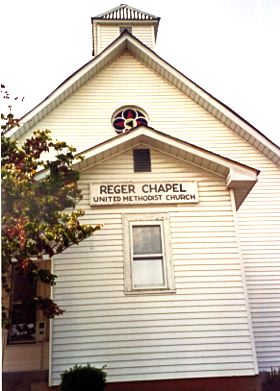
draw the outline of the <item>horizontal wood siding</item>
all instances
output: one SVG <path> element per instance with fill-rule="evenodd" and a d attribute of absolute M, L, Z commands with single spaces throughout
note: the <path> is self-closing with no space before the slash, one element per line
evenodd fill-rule
<path fill-rule="evenodd" d="M 97 26 L 97 32 L 98 52 L 95 54 L 99 54 L 102 51 L 116 39 L 120 34 L 120 24 L 110 25 L 112 24 L 102 24 Z M 132 24 L 128 21 L 124 26 L 132 26 L 132 34 L 135 36 L 151 49 L 154 49 L 155 44 L 154 43 L 154 27 L 151 25 L 140 25 Z"/>
<path fill-rule="evenodd" d="M 76 363 L 85 364 L 89 362 L 97 366 L 107 365 L 108 382 L 122 381 L 221 376 L 230 375 L 254 375 L 254 362 L 238 248 L 229 192 L 220 178 L 152 150 L 152 173 L 133 173 L 132 151 L 128 151 L 82 173 L 80 183 L 84 196 L 80 206 L 86 210 L 84 222 L 105 224 L 94 236 L 56 258 L 54 264 L 54 273 L 59 276 L 54 292 L 54 297 L 67 311 L 53 322 L 52 368 L 54 385 L 58 383 L 60 372 Z M 125 296 L 124 291 L 124 282 L 122 213 L 149 213 L 169 211 L 176 294 Z M 89 208 L 89 183 L 94 180 L 135 180 L 198 180 L 200 203 L 165 207 L 160 206 Z"/>
<path fill-rule="evenodd" d="M 111 118 L 113 114 L 119 107 L 131 104 L 143 108 L 147 113 L 150 119 L 149 125 L 156 129 L 175 136 L 198 144 L 211 150 L 218 144 L 222 147 L 228 144 L 231 140 L 231 132 L 213 117 L 184 94 L 166 82 L 154 72 L 138 61 L 127 52 L 79 89 L 37 124 L 34 129 L 51 129 L 54 136 L 63 140 L 67 139 L 69 143 L 74 145 L 81 151 L 117 135 L 111 124 Z M 232 149 L 228 145 L 228 150 Z M 214 132 L 217 136 L 213 137 Z"/>
<path fill-rule="evenodd" d="M 241 249 L 243 255 L 256 344 L 260 369 L 268 369 L 272 366 L 279 366 L 280 348 L 280 283 L 280 258 L 279 243 L 280 221 L 280 170 L 268 159 L 186 96 L 138 61 L 128 53 L 124 54 L 76 92 L 38 124 L 35 128 L 52 129 L 54 136 L 76 146 L 80 151 L 116 135 L 111 125 L 111 116 L 118 107 L 129 104 L 133 104 L 143 108 L 148 113 L 151 126 L 158 130 L 261 170 L 259 181 L 237 213 L 237 222 L 239 230 Z"/>
<path fill-rule="evenodd" d="M 132 34 L 135 36 L 142 42 L 151 49 L 154 50 L 155 46 L 154 30 L 154 26 L 150 25 L 143 26 L 133 25 L 132 28 Z"/>
<path fill-rule="evenodd" d="M 3 362 L 3 372 L 20 372 L 29 371 L 44 370 L 48 369 L 49 353 L 48 342 L 39 342 L 35 343 L 14 345 L 9 345 L 4 349 Z"/>
<path fill-rule="evenodd" d="M 239 227 L 241 246 L 244 260 L 248 291 L 258 359 L 259 369 L 269 371 L 271 367 L 280 367 L 280 247 L 280 171 L 268 162 L 263 162 L 262 169 L 258 185 L 253 193 L 241 208 L 237 216 Z"/>
<path fill-rule="evenodd" d="M 95 54 L 99 54 L 102 51 L 116 39 L 120 34 L 119 25 L 103 25 L 98 24 L 97 27 L 98 40 L 97 38 L 98 46 L 98 52 Z"/>

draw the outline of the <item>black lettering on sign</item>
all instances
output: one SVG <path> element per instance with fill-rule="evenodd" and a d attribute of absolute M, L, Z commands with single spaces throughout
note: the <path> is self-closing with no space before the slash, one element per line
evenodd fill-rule
<path fill-rule="evenodd" d="M 107 186 L 105 185 L 100 185 L 100 194 L 107 194 L 106 190 L 107 188 Z"/>

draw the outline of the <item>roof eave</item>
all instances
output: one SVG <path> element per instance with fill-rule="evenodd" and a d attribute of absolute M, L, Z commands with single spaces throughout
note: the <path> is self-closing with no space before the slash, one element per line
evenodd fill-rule
<path fill-rule="evenodd" d="M 130 34 L 125 31 L 124 33 L 113 42 L 103 51 L 67 78 L 53 91 L 42 101 L 22 117 L 20 118 L 19 122 L 24 124 L 17 128 L 16 127 L 9 129 L 4 136 L 14 139 L 19 137 L 41 120 L 47 114 L 61 103 L 72 93 L 106 65 L 110 63 L 120 53 L 126 48 L 127 43 L 125 37 L 126 34 Z"/>
<path fill-rule="evenodd" d="M 236 211 L 240 207 L 256 183 L 259 174 L 258 170 L 189 143 L 158 131 L 148 126 L 140 126 L 125 133 L 116 136 L 90 148 L 80 153 L 75 156 L 78 160 L 73 166 L 77 171 L 83 171 L 130 149 L 138 145 L 147 145 L 154 149 L 200 168 L 224 179 L 226 187 L 234 192 Z M 43 170 L 37 173 L 36 179 L 40 180 L 48 174 L 48 170 Z M 83 160 L 79 160 L 80 155 L 83 156 Z"/>
<path fill-rule="evenodd" d="M 136 38 L 134 37 L 136 44 L 132 45 L 128 44 L 128 49 L 132 51 L 139 58 L 168 81 L 191 98 L 216 118 L 263 153 L 268 157 L 276 164 L 280 166 L 280 149 L 278 145 L 273 142 L 260 131 L 234 111 L 220 101 L 197 84 L 183 74 L 174 67 L 164 60 L 149 48 Z"/>
<path fill-rule="evenodd" d="M 142 61 L 184 93 L 190 97 L 216 118 L 242 137 L 259 150 L 276 164 L 280 166 L 280 148 L 244 119 L 180 72 L 164 60 L 130 33 L 125 31 L 103 51 L 96 57 L 67 79 L 44 100 L 26 115 L 20 119 L 28 121 L 17 130 L 12 129 L 5 134 L 9 137 L 15 137 L 24 133 L 24 131 L 32 126 L 51 110 L 59 104 L 77 88 L 85 82 L 95 73 L 91 69 L 99 70 L 115 58 L 120 52 L 126 48 Z"/>
<path fill-rule="evenodd" d="M 173 137 L 146 126 L 140 126 L 128 132 L 114 137 L 77 155 L 84 155 L 84 160 L 75 164 L 77 169 L 82 171 L 127 150 L 140 143 L 151 147 L 174 157 L 178 159 L 196 166 L 225 179 L 226 188 L 234 190 L 236 210 L 240 207 L 254 186 L 257 182 L 260 171 L 256 169 L 189 143 Z"/>

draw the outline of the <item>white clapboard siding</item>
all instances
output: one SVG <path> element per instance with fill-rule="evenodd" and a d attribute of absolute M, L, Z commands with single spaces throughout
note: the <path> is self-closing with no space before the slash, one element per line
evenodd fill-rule
<path fill-rule="evenodd" d="M 152 25 L 133 25 L 132 28 L 132 34 L 136 37 L 147 46 L 151 49 L 154 50 L 155 46 L 155 39 L 154 26 Z"/>
<path fill-rule="evenodd" d="M 258 301 L 260 297 L 268 302 L 272 293 L 274 300 L 280 300 L 280 285 L 276 279 L 280 280 L 280 254 L 278 245 L 280 236 L 280 170 L 268 159 L 194 102 L 126 52 L 114 62 L 83 86 L 63 103 L 37 124 L 36 128 L 52 130 L 55 137 L 74 145 L 80 151 L 114 136 L 114 131 L 111 126 L 111 116 L 118 107 L 129 104 L 133 104 L 143 108 L 149 115 L 151 126 L 158 130 L 261 170 L 259 180 L 239 210 L 236 216 L 240 239 L 240 248 L 243 256 L 250 304 L 252 308 L 252 314 L 259 368 L 269 370 L 271 366 L 279 366 L 280 348 L 280 332 L 270 327 L 272 321 L 279 325 L 280 307 L 276 301 L 272 312 L 264 303 Z M 207 219 L 203 219 L 192 212 L 188 216 L 189 224 L 199 224 L 205 228 L 216 226 L 215 217 L 208 213 Z M 227 211 L 218 217 L 223 223 L 222 229 L 230 226 Z M 120 163 L 114 178 L 121 178 L 125 171 L 125 163 Z M 208 257 L 223 259 L 223 249 L 219 248 L 214 254 L 208 254 Z M 197 259 L 208 249 L 193 249 L 193 259 Z M 219 191 L 218 184 L 214 186 L 209 181 L 207 190 Z M 278 355 L 271 355 L 271 360 L 267 360 L 272 347 L 276 348 Z M 262 277 L 273 266 L 273 276 Z M 179 226 L 174 222 L 174 228 L 184 231 L 184 225 Z M 117 256 L 121 256 L 120 250 L 115 250 Z M 182 257 L 177 250 L 176 257 Z M 99 256 L 103 256 L 102 252 L 98 252 Z M 81 252 L 81 258 L 86 255 Z M 161 159 L 160 164 L 165 164 Z M 225 207 L 224 202 L 220 207 Z M 107 167 L 106 172 L 111 169 Z M 162 177 L 160 172 L 158 178 Z"/>
<path fill-rule="evenodd" d="M 96 55 L 102 51 L 116 39 L 120 34 L 120 24 L 97 24 L 97 38 L 98 46 Z M 155 45 L 154 30 L 154 26 L 150 24 L 138 25 L 132 23 L 128 21 L 124 26 L 128 26 L 132 27 L 132 34 L 147 46 L 152 49 L 154 49 Z"/>
<path fill-rule="evenodd" d="M 98 46 L 97 53 L 94 54 L 98 54 L 102 51 L 116 39 L 120 34 L 120 32 L 119 25 L 115 24 L 116 25 L 106 24 L 98 24 L 97 27 L 97 40 Z"/>
<path fill-rule="evenodd" d="M 243 160 L 247 164 L 257 164 L 261 171 L 259 182 L 254 188 L 252 193 L 240 209 L 237 215 L 242 253 L 244 261 L 248 293 L 250 304 L 257 353 L 259 370 L 270 370 L 271 367 L 280 367 L 280 361 L 280 246 L 280 170 L 262 156 L 257 156 L 253 159 L 248 158 Z"/>
<path fill-rule="evenodd" d="M 230 195 L 222 179 L 192 166 L 152 150 L 151 155 L 153 169 L 151 173 L 133 173 L 132 151 L 128 151 L 81 173 L 80 186 L 85 194 L 81 206 L 87 211 L 83 221 L 104 224 L 104 228 L 79 245 L 70 249 L 55 259 L 53 272 L 59 275 L 53 298 L 59 302 L 66 311 L 64 315 L 54 320 L 52 338 L 52 383 L 58 384 L 61 371 L 75 364 L 85 364 L 89 362 L 99 367 L 107 364 L 108 382 L 119 381 L 183 378 L 234 375 L 252 375 L 256 373 L 252 340 L 235 227 Z M 176 290 L 175 294 L 128 296 L 124 294 L 124 285 L 122 213 L 148 213 L 152 211 L 169 212 L 174 271 Z M 197 179 L 200 199 L 198 204 L 162 206 L 97 207 L 89 208 L 89 183 L 102 178 L 105 182 L 113 180 L 122 167 L 122 180 L 132 180 L 137 174 L 137 179 L 186 180 Z"/>
<path fill-rule="evenodd" d="M 231 136 L 233 132 L 228 129 L 184 94 L 166 82 L 154 72 L 138 61 L 127 52 L 79 89 L 36 125 L 35 129 L 51 129 L 54 136 L 59 139 L 66 140 L 80 151 L 116 135 L 111 125 L 111 118 L 116 109 L 122 106 L 132 104 L 143 108 L 147 113 L 150 119 L 150 125 L 156 129 L 197 144 L 210 150 L 227 145 L 227 151 L 231 150 Z M 232 139 L 240 140 L 238 136 Z"/>

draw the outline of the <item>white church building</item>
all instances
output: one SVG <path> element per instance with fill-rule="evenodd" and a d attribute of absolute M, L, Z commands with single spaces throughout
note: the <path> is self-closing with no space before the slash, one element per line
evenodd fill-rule
<path fill-rule="evenodd" d="M 103 225 L 102 229 L 79 245 L 71 248 L 52 260 L 52 271 L 59 276 L 51 296 L 66 311 L 54 320 L 43 336 L 28 343 L 7 344 L 4 363 L 4 374 L 48 372 L 49 387 L 59 386 L 61 372 L 77 364 L 91 364 L 97 367 L 106 366 L 108 391 L 181 391 L 186 390 L 207 391 L 237 391 L 259 390 L 259 373 L 280 366 L 280 149 L 264 135 L 233 111 L 156 54 L 155 45 L 160 18 L 123 4 L 92 19 L 93 59 L 67 79 L 42 102 L 22 118 L 20 127 L 9 131 L 7 136 L 20 140 L 30 137 L 35 129 L 51 129 L 53 137 L 74 146 L 85 158 L 75 166 L 80 172 L 79 184 L 84 196 L 79 206 L 85 210 L 84 222 Z"/>

